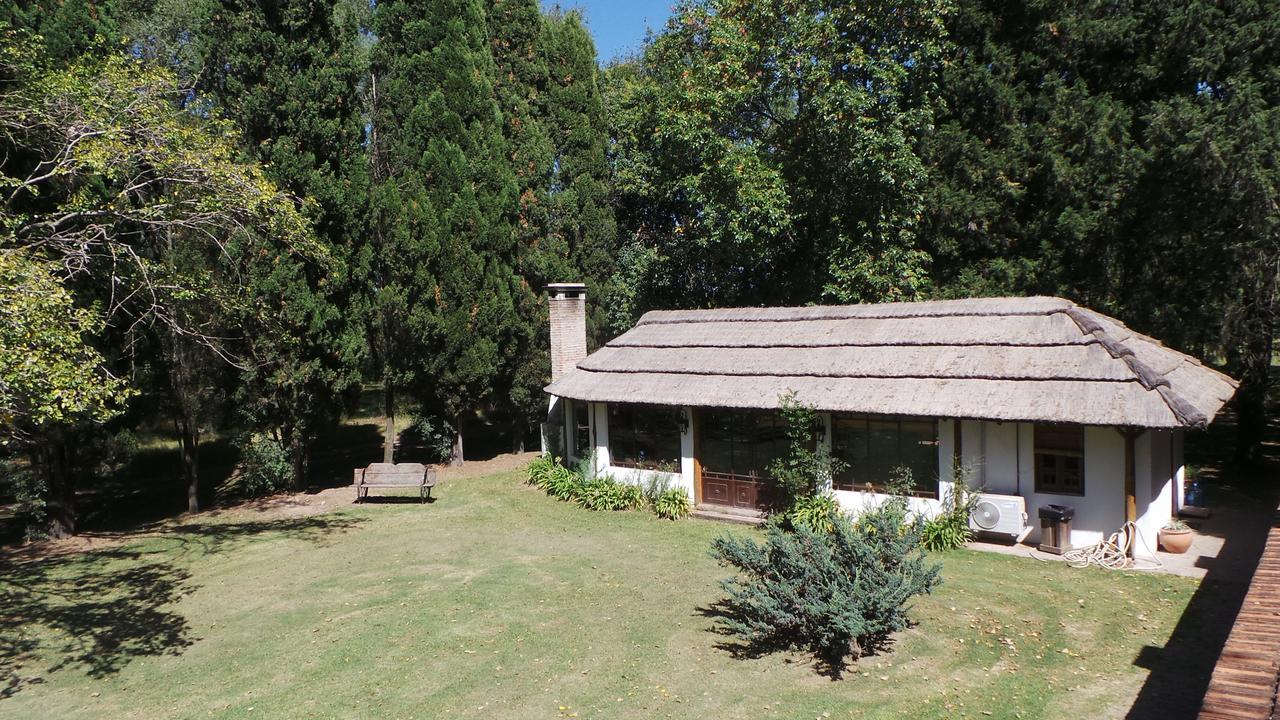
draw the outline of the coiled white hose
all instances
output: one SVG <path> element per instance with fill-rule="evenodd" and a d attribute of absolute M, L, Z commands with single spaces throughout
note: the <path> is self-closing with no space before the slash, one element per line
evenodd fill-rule
<path fill-rule="evenodd" d="M 1085 547 L 1068 550 L 1062 553 L 1062 559 L 1074 567 L 1086 567 L 1091 565 L 1114 570 L 1127 569 L 1158 569 L 1163 567 L 1163 563 L 1156 557 L 1154 551 L 1135 523 L 1129 521 L 1101 542 Z M 1139 568 L 1136 559 L 1131 556 L 1131 552 L 1140 542 L 1152 559 L 1142 561 L 1150 565 Z"/>

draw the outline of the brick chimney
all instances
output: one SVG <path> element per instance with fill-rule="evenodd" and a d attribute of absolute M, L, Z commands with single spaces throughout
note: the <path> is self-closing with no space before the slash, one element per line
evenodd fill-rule
<path fill-rule="evenodd" d="M 552 381 L 557 380 L 571 370 L 587 355 L 585 303 L 586 287 L 581 283 L 554 283 L 547 286 L 549 293 L 551 376 Z"/>

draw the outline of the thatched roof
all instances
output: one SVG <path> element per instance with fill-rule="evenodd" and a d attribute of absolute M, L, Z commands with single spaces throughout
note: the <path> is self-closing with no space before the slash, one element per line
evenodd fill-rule
<path fill-rule="evenodd" d="M 1209 423 L 1237 388 L 1234 380 L 1111 319 L 1060 298 L 1032 297 L 791 308 L 753 308 L 649 312 L 635 327 L 593 353 L 546 390 L 554 395 L 587 401 L 748 408 L 776 408 L 780 394 L 795 390 L 798 400 L 822 410 L 878 414 L 1169 428 L 1202 426 Z"/>

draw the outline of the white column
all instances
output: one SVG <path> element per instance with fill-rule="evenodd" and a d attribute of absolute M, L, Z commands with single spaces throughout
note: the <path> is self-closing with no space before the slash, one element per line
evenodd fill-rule
<path fill-rule="evenodd" d="M 607 403 L 592 403 L 591 417 L 593 424 L 593 431 L 596 473 L 600 473 L 606 471 L 610 464 L 609 445 L 608 409 Z"/>
<path fill-rule="evenodd" d="M 832 414 L 828 412 L 819 412 L 816 417 L 823 429 L 820 441 L 818 444 L 819 450 L 825 450 L 828 454 L 832 451 L 833 437 L 833 425 Z M 829 493 L 833 491 L 832 478 L 826 477 L 823 488 L 819 488 L 820 492 L 824 492 Z"/>
<path fill-rule="evenodd" d="M 939 493 L 939 501 L 944 500 L 952 491 L 956 478 L 956 469 L 954 459 L 954 448 L 955 420 L 939 419 L 937 425 L 938 441 L 936 447 L 938 455 Z"/>
<path fill-rule="evenodd" d="M 681 461 L 680 465 L 681 471 L 680 475 L 681 483 L 689 496 L 690 502 L 694 501 L 695 495 L 694 483 L 696 482 L 695 471 L 694 446 L 693 407 L 682 407 L 681 411 L 684 415 L 686 424 L 684 430 L 681 434 Z"/>

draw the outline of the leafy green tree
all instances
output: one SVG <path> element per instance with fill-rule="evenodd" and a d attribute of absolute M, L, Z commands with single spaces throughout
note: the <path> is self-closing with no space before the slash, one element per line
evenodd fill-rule
<path fill-rule="evenodd" d="M 0 22 L 13 28 L 27 31 L 40 36 L 43 42 L 36 47 L 43 56 L 57 64 L 65 64 L 78 59 L 83 53 L 106 51 L 119 41 L 122 25 L 128 22 L 130 7 L 129 0 L 1 0 L 0 5 Z"/>
<path fill-rule="evenodd" d="M 74 486 L 63 481 L 71 476 L 67 445 L 63 440 L 68 430 L 82 424 L 101 424 L 121 413 L 133 391 L 124 380 L 109 373 L 105 359 L 90 341 L 101 330 L 102 319 L 87 309 L 75 307 L 74 299 L 60 280 L 57 266 L 21 248 L 0 249 L 0 309 L 6 320 L 0 324 L 0 449 L 29 455 L 36 488 L 21 488 L 21 493 L 33 492 L 39 513 L 29 521 L 53 520 L 55 529 L 65 533 L 74 529 Z"/>
<path fill-rule="evenodd" d="M 653 304 L 707 305 L 915 299 L 928 289 L 927 258 L 916 246 L 916 226 L 923 207 L 925 169 L 915 149 L 916 137 L 931 123 L 935 108 L 932 69 L 943 47 L 943 3 L 930 0 L 835 5 L 804 0 L 762 4 L 740 0 L 680 2 L 666 28 L 645 50 L 639 77 L 624 83 L 619 148 L 643 156 L 625 160 L 618 176 L 623 203 L 657 207 L 661 212 L 642 214 L 625 230 L 635 241 L 658 247 L 657 285 L 680 290 L 652 298 Z"/>
<path fill-rule="evenodd" d="M 1199 355 L 1222 359 L 1243 382 L 1238 395 L 1242 451 L 1257 448 L 1276 326 L 1277 224 L 1277 49 L 1280 27 L 1274 13 L 1254 4 L 1182 3 L 1005 3 L 965 0 L 947 20 L 951 47 L 939 70 L 945 110 L 921 144 L 931 172 L 921 236 L 934 259 L 933 273 L 943 295 L 1060 294 L 1122 318 L 1130 325 Z"/>
<path fill-rule="evenodd" d="M 101 328 L 101 320 L 87 309 L 75 307 L 73 297 L 61 283 L 57 267 L 20 249 L 10 248 L 0 253 L 0 305 L 7 320 L 0 329 L 0 424 L 6 444 L 21 443 L 39 435 L 43 428 L 82 418 L 100 423 L 116 415 L 131 392 L 124 380 L 105 371 L 105 360 L 99 351 L 86 341 Z"/>
<path fill-rule="evenodd" d="M 461 463 L 465 416 L 490 397 L 503 352 L 512 333 L 515 247 L 513 224 L 519 201 L 494 85 L 495 69 L 487 38 L 484 5 L 477 0 L 395 0 L 377 5 L 373 23 L 378 39 L 372 54 L 373 233 L 377 251 L 375 271 L 378 283 L 374 321 L 387 398 L 397 389 L 408 389 L 428 410 L 452 420 L 457 432 L 453 461 Z M 395 433 L 387 436 L 388 456 Z"/>
<path fill-rule="evenodd" d="M 30 61 L 35 43 L 11 31 L 0 46 L 0 122 L 5 150 L 0 183 L 4 196 L 0 253 L 19 253 L 58 272 L 58 277 L 79 308 L 90 308 L 105 326 L 95 341 L 110 339 L 129 349 L 140 337 L 163 330 L 230 359 L 236 355 L 236 340 L 208 319 L 266 315 L 270 307 L 242 290 L 237 281 L 247 267 L 266 258 L 327 259 L 293 202 L 254 166 L 237 160 L 238 137 L 231 126 L 178 109 L 172 99 L 181 93 L 171 74 L 123 56 L 81 60 L 62 70 L 40 71 Z M 54 535 L 74 531 L 74 486 L 64 463 L 54 462 L 44 476 L 49 497 L 60 499 L 59 512 L 50 518 Z M 65 457 L 65 425 L 52 425 L 31 443 L 33 459 Z M 68 315 L 60 332 L 84 334 L 86 322 Z"/>

